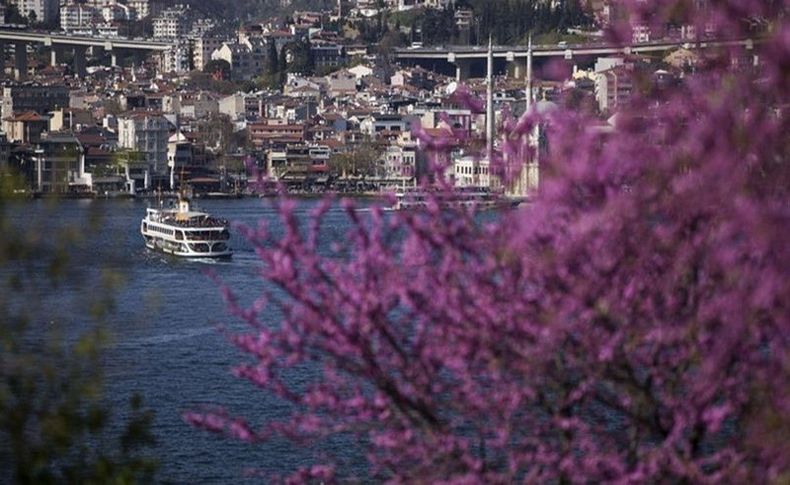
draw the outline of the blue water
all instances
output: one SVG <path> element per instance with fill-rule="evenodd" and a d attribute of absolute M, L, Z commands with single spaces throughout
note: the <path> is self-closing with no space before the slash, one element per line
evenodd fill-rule
<path fill-rule="evenodd" d="M 16 203 L 6 208 L 14 224 L 33 230 L 45 239 L 57 234 L 56 228 L 70 228 L 84 240 L 69 258 L 82 274 L 76 281 L 55 290 L 42 288 L 37 301 L 39 329 L 54 328 L 67 335 L 74 335 L 87 326 L 85 303 L 102 290 L 100 272 L 110 270 L 123 276 L 123 284 L 114 292 L 116 308 L 106 324 L 114 339 L 105 359 L 106 395 L 116 415 L 123 415 L 130 393 L 139 391 L 146 405 L 157 411 L 153 431 L 159 443 L 154 451 L 161 464 L 159 479 L 176 483 L 238 483 L 249 468 L 281 474 L 329 453 L 350 461 L 351 469 L 361 469 L 358 450 L 343 440 L 319 444 L 311 449 L 295 448 L 285 441 L 273 441 L 253 446 L 228 440 L 192 428 L 183 422 L 181 412 L 202 404 L 221 404 L 257 423 L 284 417 L 288 412 L 286 405 L 230 374 L 231 367 L 245 358 L 216 330 L 219 324 L 232 331 L 245 331 L 245 325 L 228 316 L 216 284 L 204 274 L 208 268 L 237 291 L 243 301 L 249 302 L 259 294 L 264 283 L 255 273 L 261 268 L 250 246 L 235 231 L 230 242 L 236 253 L 229 262 L 175 260 L 146 250 L 138 228 L 148 202 L 127 200 L 89 201 L 31 201 Z M 203 201 L 200 208 L 236 223 L 255 225 L 263 217 L 277 228 L 278 215 L 268 202 L 249 200 Z M 343 234 L 349 223 L 340 207 L 328 214 L 324 244 Z M 296 212 L 304 218 L 317 201 L 300 201 Z M 273 324 L 278 316 L 270 313 L 266 318 Z M 93 216 L 98 222 L 95 229 L 89 229 Z"/>

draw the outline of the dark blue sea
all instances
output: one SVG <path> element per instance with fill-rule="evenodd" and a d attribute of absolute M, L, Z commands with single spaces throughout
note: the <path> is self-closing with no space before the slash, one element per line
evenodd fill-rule
<path fill-rule="evenodd" d="M 223 262 L 178 260 L 148 251 L 144 246 L 138 227 L 149 202 L 138 200 L 69 200 L 53 202 L 40 200 L 14 203 L 6 207 L 8 217 L 21 230 L 33 231 L 46 240 L 60 238 L 64 229 L 80 240 L 68 258 L 81 276 L 56 290 L 43 285 L 35 297 L 38 314 L 33 321 L 34 332 L 55 330 L 67 339 L 92 325 L 85 304 L 103 290 L 103 274 L 121 275 L 121 284 L 114 292 L 115 309 L 105 324 L 113 338 L 104 358 L 105 393 L 115 415 L 121 418 L 128 408 L 128 397 L 136 391 L 142 395 L 145 405 L 156 410 L 153 431 L 159 443 L 153 451 L 160 462 L 159 480 L 174 483 L 237 483 L 245 481 L 245 470 L 256 469 L 268 473 L 284 473 L 330 454 L 347 461 L 351 471 L 364 469 L 359 451 L 350 440 L 337 439 L 304 450 L 278 440 L 256 445 L 234 442 L 192 428 L 182 420 L 182 413 L 203 404 L 219 404 L 258 423 L 287 416 L 287 406 L 246 382 L 231 376 L 230 368 L 245 359 L 218 330 L 218 325 L 232 331 L 245 331 L 245 324 L 228 316 L 217 285 L 205 273 L 209 269 L 238 292 L 243 302 L 249 302 L 259 295 L 264 284 L 258 274 L 261 267 L 249 244 L 234 229 L 231 244 L 235 251 L 232 260 Z M 239 224 L 256 225 L 261 218 L 278 228 L 278 214 L 269 200 L 201 200 L 199 208 Z M 332 239 L 342 237 L 349 223 L 343 211 L 337 206 L 328 213 L 323 241 L 327 246 Z M 304 219 L 317 200 L 301 200 L 296 211 Z M 268 314 L 265 318 L 276 325 L 277 314 Z"/>

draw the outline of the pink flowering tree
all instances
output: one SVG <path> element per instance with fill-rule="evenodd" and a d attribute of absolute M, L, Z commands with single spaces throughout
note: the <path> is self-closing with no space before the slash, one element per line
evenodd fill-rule
<path fill-rule="evenodd" d="M 424 211 L 360 214 L 351 202 L 342 202 L 353 228 L 328 256 L 318 249 L 320 227 L 331 200 L 321 204 L 308 228 L 295 216 L 293 202 L 279 201 L 285 234 L 276 237 L 263 226 L 244 230 L 264 265 L 260 275 L 279 289 L 241 307 L 231 288 L 223 288 L 232 314 L 250 323 L 250 332 L 230 337 L 250 358 L 235 368 L 236 375 L 292 404 L 292 416 L 280 422 L 252 423 L 217 408 L 192 411 L 185 416 L 193 425 L 254 443 L 282 435 L 299 443 L 318 443 L 327 436 L 351 432 L 364 442 L 370 476 L 394 481 L 513 482 L 780 482 L 789 479 L 790 383 L 788 300 L 790 293 L 789 192 L 790 31 L 783 2 L 728 0 L 697 12 L 692 1 L 626 2 L 628 25 L 612 28 L 612 39 L 623 38 L 635 21 L 656 24 L 693 22 L 708 35 L 756 39 L 751 49 L 735 45 L 707 51 L 679 85 L 665 91 L 639 85 L 612 132 L 603 136 L 590 115 L 558 110 L 545 117 L 535 112 L 502 123 L 496 158 L 503 178 L 514 170 L 504 164 L 533 155 L 528 140 L 535 122 L 547 127 L 540 190 L 528 205 L 487 218 L 430 204 Z M 340 479 L 334 463 L 318 463 L 293 472 L 295 481 Z M 436 161 L 453 144 L 453 134 L 442 140 L 419 134 Z M 295 387 L 286 377 L 292 369 L 306 365 L 317 371 L 315 380 Z M 276 305 L 283 315 L 278 325 L 266 325 L 259 316 Z"/>

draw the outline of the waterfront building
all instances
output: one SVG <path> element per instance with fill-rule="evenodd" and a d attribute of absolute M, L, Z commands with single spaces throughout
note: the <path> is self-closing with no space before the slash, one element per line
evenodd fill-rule
<path fill-rule="evenodd" d="M 328 162 L 332 152 L 329 146 L 317 144 L 295 143 L 288 143 L 270 150 L 267 155 L 267 175 L 287 183 L 302 185 L 308 183 L 325 183 L 328 170 Z"/>
<path fill-rule="evenodd" d="M 35 166 L 35 190 L 44 193 L 65 193 L 86 191 L 90 189 L 90 175 L 86 176 L 84 169 L 84 156 L 82 147 L 76 137 L 70 132 L 46 133 L 36 144 L 33 154 L 33 159 Z"/>
<path fill-rule="evenodd" d="M 9 167 L 10 154 L 11 150 L 11 144 L 8 139 L 6 134 L 0 130 L 0 175 L 2 177 Z"/>
<path fill-rule="evenodd" d="M 453 157 L 452 163 L 449 168 L 450 170 L 450 175 L 455 187 L 461 188 L 466 187 L 491 187 L 491 179 L 489 170 L 490 164 L 487 159 L 468 155 L 459 154 Z"/>
<path fill-rule="evenodd" d="M 403 144 L 405 145 L 396 144 L 388 146 L 383 153 L 383 175 L 389 179 L 402 179 L 411 180 L 416 176 L 417 156 L 417 147 L 416 143 Z"/>

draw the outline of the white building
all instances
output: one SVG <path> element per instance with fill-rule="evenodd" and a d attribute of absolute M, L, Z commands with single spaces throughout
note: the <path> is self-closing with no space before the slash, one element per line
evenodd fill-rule
<path fill-rule="evenodd" d="M 101 18 L 99 10 L 95 7 L 83 4 L 73 3 L 60 6 L 60 22 L 61 30 L 66 32 L 83 31 L 92 29 Z"/>
<path fill-rule="evenodd" d="M 101 7 L 101 14 L 104 22 L 109 23 L 120 21 L 130 20 L 134 18 L 133 10 L 126 5 L 116 3 L 112 3 Z"/>
<path fill-rule="evenodd" d="M 383 155 L 383 163 L 384 177 L 392 179 L 404 179 L 411 180 L 416 174 L 416 144 L 409 144 L 407 145 L 394 145 L 388 146 Z"/>
<path fill-rule="evenodd" d="M 175 42 L 168 50 L 162 52 L 160 66 L 163 72 L 170 73 L 184 74 L 190 71 L 192 67 L 192 52 L 189 43 L 185 41 Z"/>
<path fill-rule="evenodd" d="M 194 69 L 202 71 L 207 63 L 211 60 L 213 52 L 221 47 L 223 43 L 228 39 L 224 36 L 213 34 L 205 34 L 195 37 L 193 42 L 192 57 Z"/>
<path fill-rule="evenodd" d="M 132 112 L 118 117 L 118 147 L 134 150 L 145 154 L 145 160 L 154 173 L 163 173 L 167 166 L 167 146 L 169 135 L 169 124 L 165 116 L 149 112 Z"/>
<path fill-rule="evenodd" d="M 450 175 L 453 181 L 455 187 L 491 187 L 491 180 L 489 170 L 489 161 L 480 157 L 466 156 L 458 156 L 453 158 L 453 162 L 449 168 L 451 172 Z"/>
<path fill-rule="evenodd" d="M 156 39 L 175 39 L 185 37 L 189 32 L 191 28 L 191 15 L 188 7 L 180 6 L 176 6 L 165 10 L 153 20 L 153 37 Z"/>
<path fill-rule="evenodd" d="M 211 54 L 211 60 L 225 60 L 231 66 L 231 75 L 234 80 L 245 80 L 250 79 L 256 75 L 254 68 L 254 61 L 251 50 L 247 44 L 225 42 Z"/>
<path fill-rule="evenodd" d="M 150 9 L 149 0 L 127 0 L 126 4 L 130 8 L 135 12 L 136 19 L 142 19 L 150 15 Z"/>

